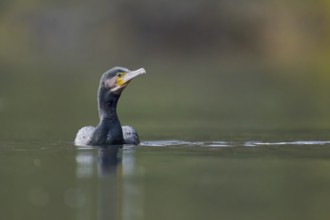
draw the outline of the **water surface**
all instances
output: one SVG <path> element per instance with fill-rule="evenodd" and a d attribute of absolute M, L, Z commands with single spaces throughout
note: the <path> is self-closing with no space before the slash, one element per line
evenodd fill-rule
<path fill-rule="evenodd" d="M 327 207 L 330 201 L 330 140 L 262 141 L 248 140 L 222 141 L 148 140 L 142 142 L 140 147 L 130 146 L 105 148 L 93 147 L 77 147 L 69 142 L 48 143 L 40 141 L 30 142 L 0 142 L 0 167 L 1 181 L 0 185 L 1 219 L 68 219 L 73 220 L 96 219 L 100 220 L 107 219 L 328 219 L 330 212 Z"/>

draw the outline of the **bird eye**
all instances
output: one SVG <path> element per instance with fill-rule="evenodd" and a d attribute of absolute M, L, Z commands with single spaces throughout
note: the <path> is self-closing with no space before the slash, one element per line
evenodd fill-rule
<path fill-rule="evenodd" d="M 118 73 L 117 76 L 118 77 L 122 77 L 123 74 L 122 73 Z"/>

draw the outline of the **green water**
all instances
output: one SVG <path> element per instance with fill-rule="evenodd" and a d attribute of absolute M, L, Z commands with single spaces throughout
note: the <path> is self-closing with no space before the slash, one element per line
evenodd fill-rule
<path fill-rule="evenodd" d="M 289 219 L 329 219 L 330 189 L 330 135 L 326 94 L 304 90 L 308 84 L 307 78 L 294 88 L 295 77 L 281 79 L 282 75 L 256 72 L 246 76 L 241 72 L 212 71 L 207 77 L 198 74 L 204 65 L 196 66 L 194 77 L 184 80 L 193 73 L 179 68 L 167 72 L 162 66 L 146 65 L 147 75 L 136 80 L 123 93 L 118 106 L 118 114 L 123 125 L 131 125 L 137 129 L 142 141 L 141 146 L 103 149 L 97 147 L 83 148 L 74 146 L 73 141 L 77 131 L 83 126 L 97 124 L 96 92 L 101 71 L 73 71 L 67 70 L 63 73 L 55 73 L 48 69 L 32 71 L 25 75 L 21 68 L 12 68 L 0 75 L 0 179 L 0 219 L 12 220 L 31 219 L 95 220 L 116 219 L 120 220 L 137 219 L 164 220 L 235 219 Z"/>
<path fill-rule="evenodd" d="M 121 148 L 75 147 L 72 143 L 20 142 L 0 142 L 0 169 L 1 181 L 0 186 L 1 219 L 67 219 L 74 220 L 95 219 L 99 220 L 108 219 L 272 219 L 328 219 L 330 214 L 329 208 L 330 196 L 330 142 L 324 141 L 279 142 L 275 141 L 215 141 L 195 142 L 166 140 L 160 141 L 143 141 L 141 146 L 125 146 Z"/>
<path fill-rule="evenodd" d="M 310 80 L 306 77 L 296 84 L 296 78 L 282 72 L 252 71 L 247 76 L 245 70 L 230 71 L 216 67 L 206 75 L 201 73 L 205 65 L 196 64 L 193 71 L 189 71 L 184 67 L 172 68 L 165 65 L 146 64 L 147 75 L 136 79 L 123 93 L 118 106 L 118 114 L 123 125 L 131 125 L 138 130 L 142 143 L 140 147 L 126 146 L 120 149 L 82 148 L 72 145 L 79 127 L 98 124 L 96 100 L 97 87 L 103 68 L 81 71 L 60 68 L 56 71 L 30 67 L 28 74 L 20 67 L 12 67 L 0 73 L 0 219 L 12 220 L 29 219 L 97 220 L 114 219 L 122 220 L 135 219 L 166 220 L 233 219 L 275 219 L 329 219 L 330 189 L 330 136 L 327 92 L 330 84 L 325 81 L 315 91 L 307 90 Z"/>

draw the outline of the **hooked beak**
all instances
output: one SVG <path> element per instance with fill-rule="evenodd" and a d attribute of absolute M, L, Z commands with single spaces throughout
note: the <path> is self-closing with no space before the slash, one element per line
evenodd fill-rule
<path fill-rule="evenodd" d="M 146 72 L 144 68 L 141 68 L 133 71 L 131 71 L 127 73 L 123 76 L 123 84 L 125 84 L 132 80 L 134 78 L 140 75 L 146 74 Z"/>
<path fill-rule="evenodd" d="M 141 68 L 136 70 L 127 72 L 123 77 L 117 79 L 116 85 L 115 87 L 111 89 L 112 92 L 117 91 L 126 87 L 129 82 L 133 79 L 141 75 L 146 74 L 146 72 L 144 68 Z"/>

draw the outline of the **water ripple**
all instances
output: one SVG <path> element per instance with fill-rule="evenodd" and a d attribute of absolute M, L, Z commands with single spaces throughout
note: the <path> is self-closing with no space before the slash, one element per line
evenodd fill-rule
<path fill-rule="evenodd" d="M 228 143 L 230 142 L 218 141 L 206 141 L 208 142 L 202 141 L 194 142 L 178 140 L 163 140 L 159 141 L 149 141 L 141 142 L 141 146 L 163 147 L 166 146 L 181 146 L 183 145 L 188 146 L 213 147 L 228 147 L 232 146 Z"/>
<path fill-rule="evenodd" d="M 252 141 L 247 141 L 249 142 L 245 142 L 244 146 L 250 147 L 257 146 L 272 146 L 289 145 L 325 145 L 330 144 L 330 141 L 290 141 L 284 142 L 286 141 L 280 142 L 270 142 Z"/>
<path fill-rule="evenodd" d="M 140 146 L 153 147 L 161 147 L 180 146 L 184 146 L 211 147 L 237 147 L 241 146 L 246 147 L 270 146 L 282 146 L 289 145 L 298 146 L 313 145 L 317 146 L 324 145 L 330 145 L 330 141 L 321 141 L 317 140 L 311 141 L 283 141 L 275 142 L 253 141 L 237 142 L 215 141 L 201 141 L 195 142 L 179 140 L 162 140 L 158 141 L 147 141 L 141 142 Z"/>
<path fill-rule="evenodd" d="M 176 140 L 161 140 L 159 141 L 149 141 L 141 142 L 140 145 L 143 146 L 150 146 L 157 147 L 166 146 L 170 146 L 187 145 L 191 145 L 191 142 Z"/>

